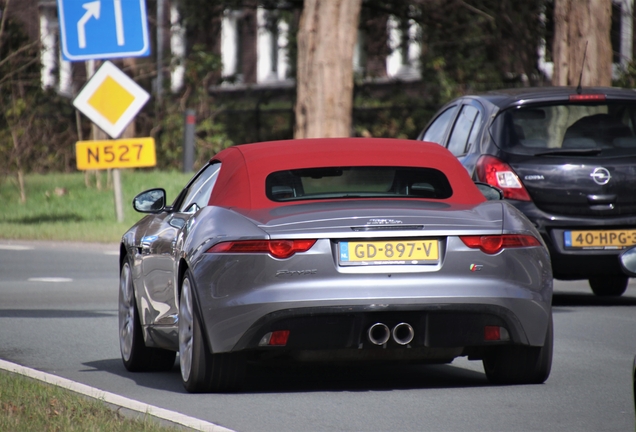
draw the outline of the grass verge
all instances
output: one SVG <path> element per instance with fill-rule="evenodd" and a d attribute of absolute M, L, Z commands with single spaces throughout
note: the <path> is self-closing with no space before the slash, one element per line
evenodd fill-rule
<path fill-rule="evenodd" d="M 128 418 L 111 409 L 103 402 L 79 395 L 71 391 L 16 374 L 0 370 L 0 430 L 16 432 L 21 431 L 46 431 L 83 432 L 90 431 L 113 432 L 118 431 L 143 432 L 164 432 L 182 430 L 182 428 L 166 427 L 151 417 L 135 418 Z"/>
<path fill-rule="evenodd" d="M 25 176 L 26 202 L 21 202 L 16 180 L 11 176 L 0 180 L 0 238 L 19 240 L 37 240 L 76 241 L 106 243 L 119 242 L 123 233 L 144 215 L 134 211 L 131 204 L 133 197 L 141 191 L 156 187 L 162 187 L 167 190 L 168 200 L 173 200 L 192 175 L 178 172 L 162 172 L 154 170 L 121 170 L 124 222 L 119 224 L 116 219 L 114 194 L 110 177 L 104 170 L 90 175 L 83 173 L 57 174 L 33 174 Z"/>

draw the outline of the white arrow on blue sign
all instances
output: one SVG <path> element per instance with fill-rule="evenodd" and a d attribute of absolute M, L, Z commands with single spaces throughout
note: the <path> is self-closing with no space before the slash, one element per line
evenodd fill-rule
<path fill-rule="evenodd" d="M 80 61 L 115 58 L 146 56 L 150 54 L 150 43 L 148 33 L 148 24 L 145 0 L 57 0 L 63 59 L 70 61 Z"/>

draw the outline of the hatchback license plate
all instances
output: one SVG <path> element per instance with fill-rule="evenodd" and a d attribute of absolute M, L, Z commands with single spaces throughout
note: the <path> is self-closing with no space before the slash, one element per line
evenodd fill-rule
<path fill-rule="evenodd" d="M 439 240 L 420 240 L 394 241 L 365 241 L 343 242 L 339 242 L 339 260 L 341 265 L 399 265 L 437 264 L 439 261 Z"/>
<path fill-rule="evenodd" d="M 579 248 L 602 249 L 621 249 L 636 244 L 636 230 L 608 230 L 588 231 L 579 230 L 575 231 L 564 231 L 564 244 L 566 248 Z"/>

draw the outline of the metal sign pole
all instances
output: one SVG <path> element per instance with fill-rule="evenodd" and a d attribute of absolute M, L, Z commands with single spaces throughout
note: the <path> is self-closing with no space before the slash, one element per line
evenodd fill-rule
<path fill-rule="evenodd" d="M 124 221 L 123 200 L 123 194 L 121 184 L 121 180 L 120 171 L 117 167 L 112 169 L 113 179 L 113 186 L 115 202 L 115 209 L 117 220 L 120 223 Z M 133 120 L 125 129 L 123 133 L 123 138 L 135 138 L 135 124 Z"/>
<path fill-rule="evenodd" d="M 120 223 L 124 221 L 123 205 L 122 204 L 123 200 L 120 174 L 120 170 L 116 168 L 112 170 L 113 181 L 113 185 L 115 204 L 115 210 L 117 221 Z"/>
<path fill-rule="evenodd" d="M 115 213 L 117 222 L 121 223 L 124 221 L 122 188 L 121 185 L 121 178 L 119 170 L 115 168 L 110 172 L 112 172 Z M 100 130 L 96 124 L 92 122 L 93 141 L 99 141 L 101 137 L 107 138 L 105 133 Z M 86 65 L 87 73 L 87 81 L 95 75 L 95 60 L 89 60 Z"/>
<path fill-rule="evenodd" d="M 156 101 L 159 106 L 161 105 L 163 94 L 163 50 L 164 6 L 164 0 L 157 0 L 157 25 L 156 34 L 157 42 L 156 66 L 157 70 L 156 85 Z"/>
<path fill-rule="evenodd" d="M 195 139 L 196 111 L 192 109 L 187 109 L 185 112 L 184 139 L 183 158 L 183 172 L 185 173 L 192 172 L 194 168 Z"/>

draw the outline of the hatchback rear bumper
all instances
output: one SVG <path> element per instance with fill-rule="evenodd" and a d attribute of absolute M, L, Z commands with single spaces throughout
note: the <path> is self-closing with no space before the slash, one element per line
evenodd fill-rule
<path fill-rule="evenodd" d="M 624 276 L 617 258 L 622 249 L 567 249 L 564 245 L 563 234 L 564 230 L 601 230 L 632 229 L 636 224 L 636 217 L 590 218 L 575 217 L 549 214 L 537 208 L 535 204 L 530 202 L 511 201 L 516 207 L 524 213 L 537 228 L 546 243 L 550 254 L 554 278 L 565 280 L 575 280 L 603 276 Z"/>

